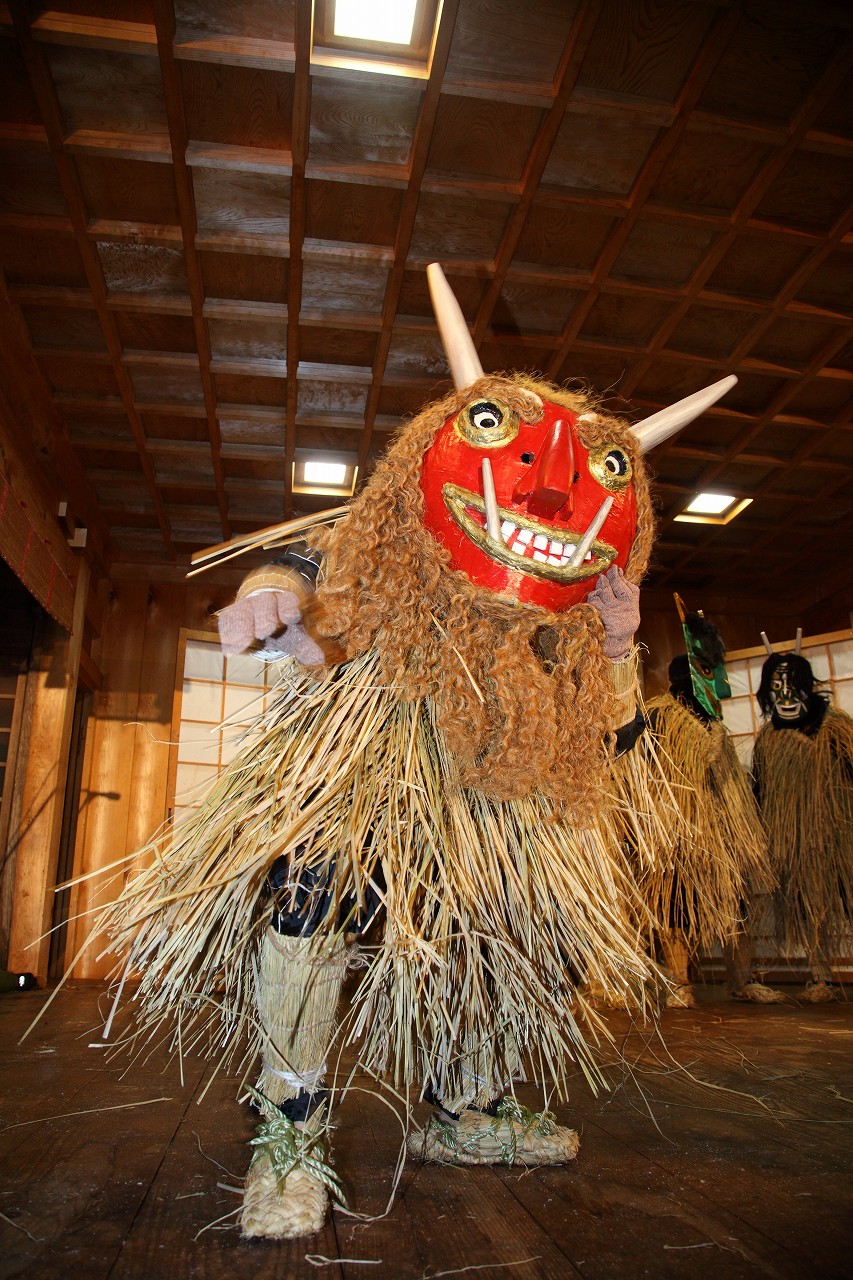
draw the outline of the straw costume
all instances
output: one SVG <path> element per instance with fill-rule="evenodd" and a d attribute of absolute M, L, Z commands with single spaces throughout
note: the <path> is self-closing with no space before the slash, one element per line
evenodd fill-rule
<path fill-rule="evenodd" d="M 769 892 L 772 885 L 766 837 L 749 783 L 722 719 L 721 699 L 731 695 L 724 667 L 725 647 L 717 627 L 698 612 L 689 612 L 676 594 L 687 651 L 674 657 L 669 667 L 670 691 L 648 702 L 648 731 L 638 748 L 636 761 L 619 761 L 616 770 L 624 788 L 633 825 L 644 803 L 643 789 L 656 775 L 651 760 L 658 764 L 665 786 L 654 807 L 655 820 L 667 829 L 656 858 L 639 872 L 640 886 L 651 913 L 659 923 L 658 944 L 662 960 L 677 985 L 666 996 L 667 1007 L 692 1007 L 696 1002 L 688 971 L 690 959 L 700 950 L 722 940 L 732 996 L 765 1004 L 785 998 L 753 977 L 746 917 L 751 896 Z"/>
<path fill-rule="evenodd" d="M 255 1100 L 262 1114 L 242 1212 L 243 1234 L 285 1237 L 317 1230 L 339 1185 L 323 1143 L 329 1108 L 323 1085 L 335 1046 L 355 1043 L 362 1067 L 402 1088 L 413 1084 L 436 1109 L 427 1127 L 409 1138 L 412 1154 L 461 1163 L 560 1163 L 576 1156 L 578 1134 L 518 1104 L 512 1082 L 532 1076 L 565 1097 L 568 1069 L 578 1062 L 593 1087 L 599 1079 L 592 1041 L 606 1030 L 578 991 L 590 979 L 642 1009 L 650 965 L 637 934 L 641 905 L 622 849 L 609 772 L 615 749 L 628 746 L 643 725 L 635 710 L 637 597 L 653 537 L 643 453 L 729 389 L 731 378 L 633 428 L 596 410 L 590 399 L 521 377 L 486 377 L 440 268 L 432 266 L 429 283 L 457 389 L 404 427 L 342 520 L 308 534 L 315 555 L 285 559 L 251 575 L 219 623 L 226 653 L 258 643 L 281 663 L 277 697 L 195 816 L 159 841 L 156 858 L 108 912 L 109 931 L 127 969 L 141 969 L 139 1031 L 177 1023 L 183 1049 L 197 1043 L 247 1072 L 261 1059 Z M 351 936 L 380 917 L 381 939 L 362 954 L 364 968 L 349 1012 L 339 1024 L 337 1006 Z"/>
<path fill-rule="evenodd" d="M 813 1003 L 835 998 L 831 965 L 841 932 L 853 917 L 853 718 L 829 705 L 829 698 L 820 691 L 809 662 L 799 653 L 799 637 L 795 653 L 775 653 L 761 633 L 770 654 L 763 667 L 757 698 L 764 718 L 753 752 L 755 787 L 770 840 L 771 856 L 781 884 L 778 899 L 787 947 L 804 947 L 812 975 L 803 997 Z"/>

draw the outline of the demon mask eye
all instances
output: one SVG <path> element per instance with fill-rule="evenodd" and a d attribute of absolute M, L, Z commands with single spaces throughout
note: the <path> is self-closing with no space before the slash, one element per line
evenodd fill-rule
<path fill-rule="evenodd" d="M 612 493 L 621 493 L 631 481 L 633 473 L 631 462 L 628 456 L 620 446 L 612 443 L 604 443 L 590 450 L 588 463 L 590 472 L 604 489 Z"/>
<path fill-rule="evenodd" d="M 518 435 L 519 425 L 519 415 L 498 401 L 490 400 L 477 400 L 465 406 L 456 417 L 455 428 L 458 435 L 467 442 L 480 448 L 501 447 L 513 440 Z"/>

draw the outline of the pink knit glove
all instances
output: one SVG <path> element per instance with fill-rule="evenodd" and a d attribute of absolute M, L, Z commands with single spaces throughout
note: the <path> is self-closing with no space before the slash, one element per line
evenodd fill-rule
<path fill-rule="evenodd" d="M 219 613 L 218 624 L 221 648 L 226 657 L 242 653 L 256 640 L 263 641 L 283 628 L 300 623 L 302 614 L 298 597 L 292 592 L 265 589 L 237 600 Z"/>
<path fill-rule="evenodd" d="M 624 578 L 622 569 L 614 565 L 606 573 L 599 576 L 595 589 L 589 595 L 588 602 L 598 609 L 605 627 L 604 654 L 613 660 L 623 658 L 630 648 L 632 639 L 640 623 L 639 602 L 639 587 Z"/>

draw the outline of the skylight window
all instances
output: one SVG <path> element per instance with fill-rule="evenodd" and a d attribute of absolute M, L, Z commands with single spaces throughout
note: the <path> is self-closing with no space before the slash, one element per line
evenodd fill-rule
<path fill-rule="evenodd" d="M 366 41 L 410 46 L 412 41 L 417 0 L 335 0 L 334 13 L 334 34 L 338 37 Z"/>
<path fill-rule="evenodd" d="M 439 11 L 439 0 L 314 0 L 312 66 L 332 67 L 347 72 L 355 70 L 375 74 L 385 74 L 420 80 L 427 79 L 434 51 Z"/>

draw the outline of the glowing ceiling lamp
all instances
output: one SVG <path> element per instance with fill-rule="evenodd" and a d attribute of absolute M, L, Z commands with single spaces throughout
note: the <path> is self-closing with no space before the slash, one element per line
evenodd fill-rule
<path fill-rule="evenodd" d="M 346 481 L 348 468 L 345 463 L 326 462 L 315 460 L 305 460 L 303 473 L 304 481 L 309 484 L 343 486 Z"/>
<path fill-rule="evenodd" d="M 685 510 L 690 513 L 701 514 L 722 515 L 733 505 L 736 500 L 735 496 L 708 492 L 701 492 L 689 503 Z"/>

